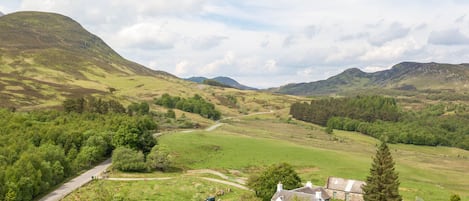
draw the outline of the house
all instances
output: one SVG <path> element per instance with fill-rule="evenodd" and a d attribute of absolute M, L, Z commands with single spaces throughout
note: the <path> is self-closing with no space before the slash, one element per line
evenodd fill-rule
<path fill-rule="evenodd" d="M 332 196 L 331 198 L 334 199 L 338 199 L 348 201 L 363 201 L 363 195 L 364 193 L 362 189 L 362 186 L 367 184 L 365 182 L 361 181 L 354 180 L 334 177 L 329 177 L 326 184 L 325 189 L 325 190 L 328 194 Z"/>
<path fill-rule="evenodd" d="M 304 187 L 296 188 L 298 189 L 289 190 L 285 190 L 284 191 L 283 186 L 280 182 L 277 186 L 277 191 L 273 196 L 271 200 L 272 201 L 294 201 L 298 200 L 303 201 L 329 201 L 330 197 L 325 190 L 321 187 L 317 186 L 313 186 L 311 182 L 309 180 Z"/>

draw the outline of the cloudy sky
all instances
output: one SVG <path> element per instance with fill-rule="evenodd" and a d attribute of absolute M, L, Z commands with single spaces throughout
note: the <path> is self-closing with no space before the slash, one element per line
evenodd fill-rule
<path fill-rule="evenodd" d="M 469 0 L 326 0 L 194 0 L 154 0 L 148 1 L 118 0 L 1 0 L 0 11 L 6 14 L 18 11 L 29 10 L 55 12 L 69 16 L 81 23 L 86 29 L 100 37 L 123 56 L 151 68 L 166 71 L 181 77 L 200 76 L 229 76 L 247 85 L 263 88 L 277 86 L 294 82 L 308 82 L 327 78 L 351 67 L 357 67 L 365 71 L 375 71 L 389 68 L 394 64 L 404 61 L 460 63 L 469 63 Z"/>

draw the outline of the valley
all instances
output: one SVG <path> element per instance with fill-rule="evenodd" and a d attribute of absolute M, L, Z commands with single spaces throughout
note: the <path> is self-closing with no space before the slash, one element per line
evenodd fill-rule
<path fill-rule="evenodd" d="M 120 196 L 132 200 L 131 186 L 138 185 L 149 185 L 158 192 L 151 193 L 151 189 L 143 190 L 145 196 L 151 195 L 150 199 L 164 200 L 179 199 L 188 199 L 185 189 L 192 189 L 194 184 L 203 186 L 192 192 L 204 198 L 213 195 L 215 191 L 206 190 L 212 188 L 222 189 L 228 187 L 214 183 L 209 183 L 197 177 L 183 175 L 186 170 L 210 168 L 228 174 L 228 179 L 209 174 L 203 175 L 210 177 L 234 182 L 234 178 L 245 177 L 258 171 L 263 167 L 280 162 L 287 162 L 295 166 L 303 181 L 311 181 L 317 185 L 323 185 L 329 176 L 335 176 L 360 180 L 364 180 L 367 174 L 372 155 L 378 140 L 355 132 L 337 131 L 332 135 L 326 134 L 321 127 L 297 121 L 286 122 L 285 114 L 277 113 L 251 116 L 238 119 L 225 120 L 224 125 L 212 131 L 178 132 L 165 135 L 159 138 L 159 143 L 169 147 L 174 158 L 174 166 L 181 170 L 174 173 L 143 174 L 139 173 L 111 173 L 110 177 L 143 177 L 147 178 L 174 177 L 191 181 L 192 183 L 183 182 L 173 184 L 180 186 L 179 190 L 167 185 L 169 181 L 134 181 L 97 181 L 70 195 L 66 200 L 73 200 L 78 196 L 92 196 L 94 189 L 104 184 L 114 186 L 128 190 L 120 191 Z M 467 167 L 469 163 L 469 152 L 455 148 L 443 147 L 430 147 L 398 144 L 391 146 L 393 156 L 396 161 L 401 183 L 400 191 L 403 196 L 404 200 L 412 200 L 419 197 L 425 200 L 446 200 L 453 193 L 458 193 L 464 200 L 469 197 L 465 189 L 469 188 Z M 229 196 L 220 198 L 224 200 L 240 200 L 240 194 L 234 197 Z M 232 187 L 234 192 L 245 192 L 244 190 Z M 175 193 L 181 197 L 172 197 Z"/>
<path fill-rule="evenodd" d="M 404 200 L 419 200 L 444 201 L 454 194 L 461 196 L 462 200 L 469 200 L 469 156 L 466 120 L 469 109 L 469 64 L 459 64 L 404 62 L 398 63 L 388 70 L 366 73 L 357 68 L 352 68 L 328 79 L 309 83 L 290 84 L 276 88 L 260 90 L 243 85 L 228 77 L 181 79 L 167 72 L 151 69 L 122 57 L 102 40 L 69 17 L 59 14 L 33 11 L 12 13 L 0 17 L 0 170 L 0 200 L 26 201 L 39 199 L 48 192 L 110 157 L 117 157 L 104 179 L 96 179 L 68 195 L 62 200 L 203 200 L 213 195 L 222 200 L 257 201 L 255 193 L 250 190 L 247 180 L 274 164 L 285 163 L 291 164 L 303 183 L 310 181 L 315 185 L 324 186 L 329 176 L 365 181 L 369 174 L 373 156 L 381 139 L 387 140 L 399 174 L 399 191 Z M 354 98 L 365 100 L 342 105 L 341 101 Z M 336 120 L 335 125 L 328 125 L 330 119 Z M 322 100 L 324 104 L 313 105 Z"/>

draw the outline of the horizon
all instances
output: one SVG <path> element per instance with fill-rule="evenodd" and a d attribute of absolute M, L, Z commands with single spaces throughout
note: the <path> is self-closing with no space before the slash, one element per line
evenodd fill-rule
<path fill-rule="evenodd" d="M 30 0 L 0 2 L 0 11 L 6 15 L 13 12 L 30 10 L 35 11 L 54 12 L 71 17 L 89 31 L 103 39 L 106 43 L 122 56 L 152 69 L 165 71 L 182 78 L 198 76 L 208 77 L 227 76 L 245 85 L 262 89 L 281 86 L 290 83 L 311 82 L 326 79 L 350 68 L 358 68 L 365 72 L 374 72 L 389 69 L 394 65 L 404 61 L 426 63 L 430 62 L 455 64 L 466 63 L 469 59 L 469 2 L 456 0 L 443 2 L 435 1 L 383 1 L 377 2 L 362 0 L 351 2 L 332 1 L 328 2 L 316 1 L 237 1 L 184 0 L 172 2 L 143 2 L 136 4 L 131 1 L 102 1 L 93 3 L 89 0 L 75 1 L 45 2 Z"/>

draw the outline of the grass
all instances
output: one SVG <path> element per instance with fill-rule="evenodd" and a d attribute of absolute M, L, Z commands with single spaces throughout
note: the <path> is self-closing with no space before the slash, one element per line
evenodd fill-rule
<path fill-rule="evenodd" d="M 237 169 L 247 171 L 252 168 L 256 168 L 282 162 L 287 162 L 298 167 L 307 168 L 315 167 L 326 173 L 323 177 L 315 172 L 306 172 L 303 176 L 310 180 L 323 184 L 327 177 L 326 175 L 341 171 L 343 176 L 360 179 L 366 175 L 366 166 L 370 160 L 360 158 L 348 159 L 348 156 L 327 151 L 322 149 L 297 145 L 292 143 L 268 139 L 262 139 L 244 136 L 233 135 L 225 132 L 207 133 L 209 132 L 198 132 L 194 133 L 179 133 L 162 137 L 159 143 L 168 145 L 174 152 L 177 159 L 175 165 L 191 169 L 200 169 L 204 168 L 221 169 Z M 335 166 L 339 163 L 345 165 L 346 166 Z"/>
<path fill-rule="evenodd" d="M 358 133 L 335 130 L 332 136 L 323 132 L 321 127 L 297 121 L 286 121 L 284 117 L 285 113 L 253 116 L 237 119 L 226 120 L 224 125 L 212 132 L 200 131 L 188 133 L 173 133 L 165 135 L 159 138 L 159 143 L 168 146 L 171 151 L 173 159 L 173 165 L 184 170 L 191 169 L 214 169 L 227 174 L 231 179 L 236 177 L 230 173 L 234 170 L 240 171 L 236 175 L 248 176 L 257 172 L 269 165 L 281 162 L 286 162 L 292 164 L 304 182 L 311 181 L 317 185 L 324 185 L 328 176 L 334 176 L 360 180 L 364 180 L 368 174 L 371 163 L 371 158 L 375 153 L 376 139 Z M 469 165 L 469 151 L 447 147 L 433 147 L 397 144 L 390 146 L 400 177 L 400 192 L 405 200 L 414 200 L 417 196 L 426 200 L 439 201 L 448 200 L 452 193 L 457 193 L 465 200 L 469 199 L 469 173 L 467 169 Z M 165 181 L 101 181 L 92 183 L 72 194 L 65 200 L 93 200 L 98 192 L 111 192 L 116 195 L 141 200 L 186 200 L 203 199 L 217 188 L 221 189 L 225 186 L 181 173 L 131 173 L 113 172 L 111 177 L 175 177 L 175 180 Z M 220 199 L 224 200 L 239 200 L 242 195 L 249 192 L 237 191 Z M 206 175 L 213 178 L 213 175 Z"/>
<path fill-rule="evenodd" d="M 137 201 L 150 200 L 166 201 L 183 200 L 190 200 L 199 201 L 211 196 L 215 196 L 217 192 L 224 191 L 225 195 L 216 197 L 219 199 L 229 201 L 237 201 L 244 194 L 248 193 L 248 191 L 239 189 L 226 185 L 207 181 L 197 177 L 189 176 L 180 176 L 170 180 L 152 181 L 116 181 L 98 180 L 90 183 L 69 195 L 63 199 L 64 201 L 87 200 L 133 200 Z"/>
<path fill-rule="evenodd" d="M 328 176 L 336 176 L 361 180 L 365 180 L 371 164 L 371 158 L 375 152 L 376 139 L 356 133 L 340 131 L 334 131 L 334 136 L 329 136 L 316 126 L 299 122 L 285 123 L 285 121 L 264 115 L 260 117 L 249 117 L 243 120 L 234 120 L 215 131 L 209 132 L 179 133 L 163 136 L 159 143 L 168 145 L 175 157 L 175 165 L 189 169 L 211 168 L 216 169 L 236 169 L 249 173 L 255 172 L 264 166 L 281 162 L 287 162 L 295 166 L 303 181 L 310 180 L 322 186 Z M 460 194 L 463 200 L 469 199 L 469 173 L 467 169 L 469 165 L 469 152 L 460 149 L 445 147 L 433 147 L 396 144 L 398 145 L 390 145 L 396 164 L 396 168 L 400 175 L 401 186 L 400 190 L 405 200 L 413 200 L 416 196 L 429 200 L 448 200 L 450 195 L 454 193 Z"/>

